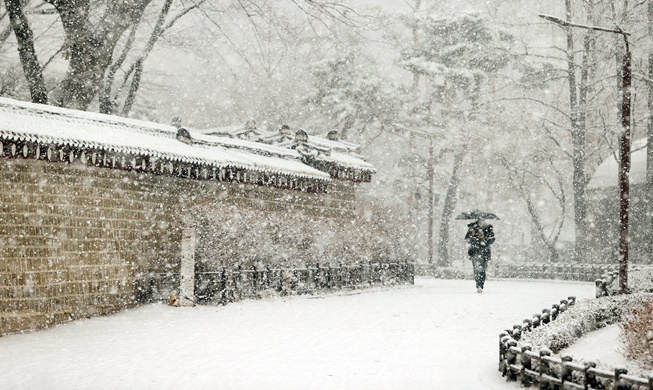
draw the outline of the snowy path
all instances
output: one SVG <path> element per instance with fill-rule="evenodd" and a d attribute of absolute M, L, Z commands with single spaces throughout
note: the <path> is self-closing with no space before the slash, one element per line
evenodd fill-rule
<path fill-rule="evenodd" d="M 43 331 L 0 338 L 0 388 L 15 389 L 298 389 L 463 389 L 517 389 L 518 385 L 505 383 L 497 371 L 498 335 L 502 329 L 570 295 L 580 299 L 593 297 L 594 287 L 591 283 L 540 281 L 489 281 L 483 294 L 476 294 L 472 281 L 418 279 L 415 286 L 348 292 L 335 295 L 309 296 L 242 302 L 221 307 L 172 308 L 162 304 L 153 304 L 116 315 L 74 322 Z"/>

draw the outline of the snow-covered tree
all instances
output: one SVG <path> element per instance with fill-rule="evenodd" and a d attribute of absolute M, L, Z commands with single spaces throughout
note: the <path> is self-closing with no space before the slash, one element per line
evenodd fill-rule
<path fill-rule="evenodd" d="M 405 18 L 405 23 L 414 32 L 413 44 L 402 51 L 400 65 L 414 74 L 421 75 L 423 82 L 421 99 L 416 102 L 412 111 L 417 114 L 410 126 L 423 129 L 433 137 L 437 137 L 441 149 L 451 149 L 453 156 L 451 175 L 447 183 L 441 220 L 438 263 L 444 266 L 450 263 L 448 251 L 450 223 L 456 205 L 458 187 L 465 157 L 470 150 L 482 148 L 486 132 L 483 123 L 485 121 L 488 95 L 499 72 L 507 67 L 511 61 L 510 46 L 513 38 L 510 34 L 494 26 L 485 18 L 477 14 L 464 14 L 451 17 L 438 17 L 430 13 L 416 13 Z"/>

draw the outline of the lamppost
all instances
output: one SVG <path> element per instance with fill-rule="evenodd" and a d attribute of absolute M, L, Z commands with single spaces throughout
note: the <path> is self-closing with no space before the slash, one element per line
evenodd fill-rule
<path fill-rule="evenodd" d="M 623 294 L 628 291 L 628 254 L 629 250 L 628 237 L 629 205 L 629 177 L 631 161 L 631 84 L 632 77 L 631 64 L 631 53 L 628 40 L 629 33 L 622 30 L 621 28 L 611 29 L 595 26 L 591 26 L 573 23 L 553 16 L 543 14 L 539 14 L 539 17 L 566 28 L 581 28 L 585 29 L 619 34 L 623 36 L 625 44 L 625 53 L 622 65 L 622 133 L 620 139 L 620 166 L 619 179 L 620 213 L 619 218 L 620 224 L 619 257 L 619 292 Z"/>

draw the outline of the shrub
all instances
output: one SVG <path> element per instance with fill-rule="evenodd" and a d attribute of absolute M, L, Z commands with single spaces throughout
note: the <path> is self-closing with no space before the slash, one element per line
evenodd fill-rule
<path fill-rule="evenodd" d="M 649 266 L 641 266 L 637 265 L 629 269 L 628 280 L 628 285 L 630 289 L 634 292 L 653 292 L 653 268 Z"/>
<path fill-rule="evenodd" d="M 631 295 L 622 295 L 579 301 L 564 312 L 554 321 L 524 334 L 521 341 L 526 342 L 538 347 L 545 346 L 557 353 L 561 350 L 568 347 L 585 334 L 594 330 L 620 321 L 625 312 L 632 308 L 640 308 L 643 302 L 650 301 L 651 296 L 642 294 L 633 294 Z"/>
<path fill-rule="evenodd" d="M 643 369 L 653 369 L 653 297 L 647 297 L 649 298 L 640 305 L 631 307 L 623 314 L 620 326 L 621 330 L 620 341 L 622 352 L 626 358 L 633 360 Z"/>

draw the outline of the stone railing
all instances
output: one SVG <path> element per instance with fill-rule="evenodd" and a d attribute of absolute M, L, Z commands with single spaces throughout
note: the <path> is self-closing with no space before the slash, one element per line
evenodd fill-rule
<path fill-rule="evenodd" d="M 360 265 L 319 265 L 290 269 L 262 267 L 224 269 L 214 272 L 196 272 L 194 283 L 194 297 L 192 301 L 199 303 L 215 303 L 224 304 L 244 299 L 255 299 L 260 298 L 266 294 L 279 294 L 283 295 L 302 294 L 330 291 L 348 288 L 362 288 L 376 286 L 407 284 L 414 284 L 415 269 L 413 263 L 369 263 Z M 163 292 L 174 290 L 174 286 L 178 284 L 179 274 L 161 274 L 153 284 L 159 292 L 159 298 L 166 298 Z"/>
<path fill-rule="evenodd" d="M 639 388 L 653 390 L 653 374 L 647 378 L 629 375 L 625 368 L 616 368 L 609 370 L 598 368 L 596 363 L 590 361 L 582 363 L 576 362 L 571 355 L 553 356 L 552 349 L 545 346 L 535 351 L 529 343 L 519 343 L 525 332 L 530 332 L 537 328 L 551 323 L 559 318 L 559 314 L 575 305 L 575 297 L 560 300 L 560 304 L 554 304 L 551 309 L 544 309 L 541 314 L 537 314 L 530 318 L 524 319 L 522 323 L 514 325 L 512 329 L 507 329 L 499 335 L 499 370 L 508 381 L 520 381 L 523 388 L 536 385 L 540 388 L 582 389 L 628 389 Z M 618 315 L 612 311 L 613 315 Z"/>

